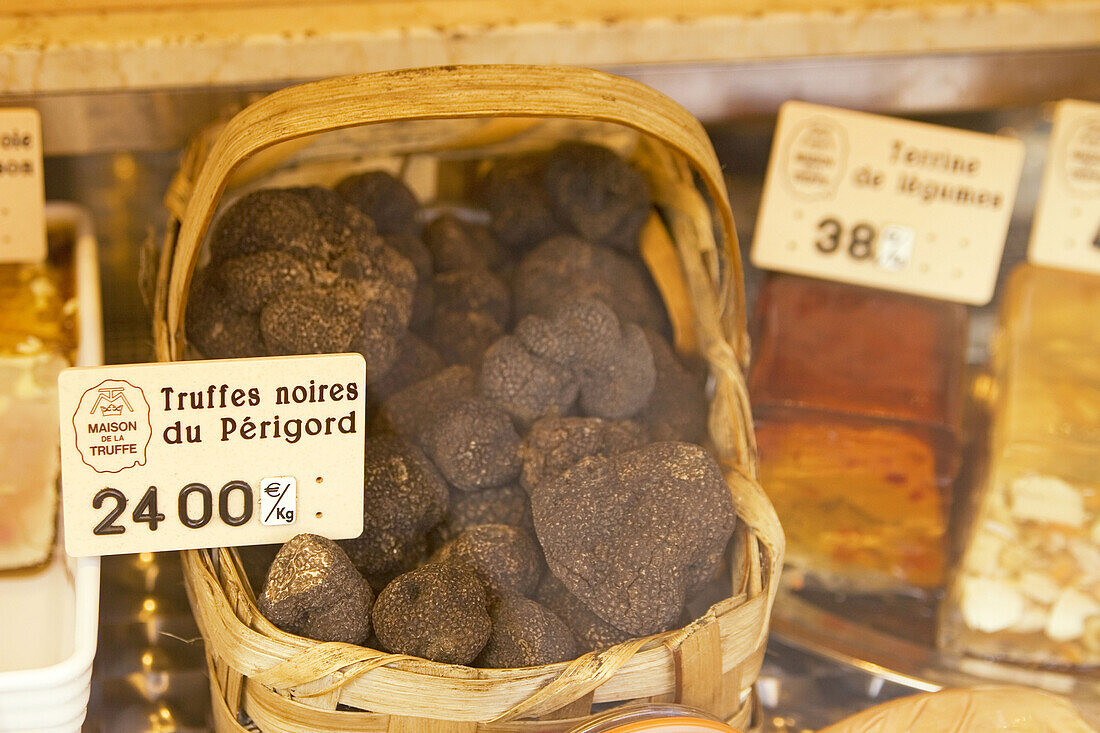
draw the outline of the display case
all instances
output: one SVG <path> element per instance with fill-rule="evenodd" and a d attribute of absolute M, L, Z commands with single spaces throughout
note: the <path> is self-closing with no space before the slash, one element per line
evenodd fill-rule
<path fill-rule="evenodd" d="M 911 0 L 887 3 L 687 3 L 671 15 L 661 4 L 600 2 L 503 9 L 496 3 L 324 2 L 305 7 L 266 1 L 199 0 L 182 8 L 148 0 L 37 1 L 0 11 L 1 106 L 33 106 L 43 114 L 47 194 L 90 207 L 101 243 L 107 361 L 119 363 L 154 360 L 151 301 L 167 209 L 182 210 L 185 190 L 171 186 L 185 145 L 206 125 L 291 82 L 437 63 L 530 62 L 598 67 L 639 80 L 671 96 L 705 124 L 721 163 L 746 264 L 778 106 L 794 98 L 1018 137 L 1028 153 L 993 303 L 966 307 L 789 276 L 769 275 L 746 265 L 746 305 L 754 317 L 750 384 L 761 472 L 789 539 L 788 557 L 796 562 L 774 607 L 771 638 L 758 685 L 764 731 L 822 728 L 875 703 L 910 692 L 1003 680 L 1038 686 L 1069 696 L 1095 727 L 1100 718 L 1095 670 L 1095 515 L 1096 377 L 1085 344 L 1096 342 L 1100 308 L 1090 277 L 1021 267 L 1047 147 L 1053 103 L 1063 98 L 1100 99 L 1100 6 L 1093 2 L 1011 3 Z M 206 664 L 175 555 L 105 559 L 100 636 L 111 641 L 97 658 L 87 730 L 207 729 L 211 720 Z"/>

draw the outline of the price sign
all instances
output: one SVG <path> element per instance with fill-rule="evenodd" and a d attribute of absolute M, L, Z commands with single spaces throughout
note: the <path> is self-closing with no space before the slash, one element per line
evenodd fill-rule
<path fill-rule="evenodd" d="M 1035 214 L 1027 258 L 1033 263 L 1100 274 L 1100 105 L 1070 100 L 1057 105 L 1040 195 Z"/>
<path fill-rule="evenodd" d="M 759 267 L 981 305 L 991 299 L 1023 162 L 1023 144 L 1017 140 L 790 101 L 781 108 L 753 242 L 752 261 Z"/>
<path fill-rule="evenodd" d="M 365 422 L 365 361 L 360 354 L 199 361 L 68 369 L 59 378 L 62 457 L 62 495 L 66 548 L 70 555 L 82 556 L 283 542 L 304 531 L 336 539 L 355 537 L 362 532 Z"/>
<path fill-rule="evenodd" d="M 44 205 L 44 182 L 42 169 L 43 159 L 40 116 L 36 110 L 27 108 L 0 109 L 0 262 L 38 262 L 45 259 L 47 251 Z"/>

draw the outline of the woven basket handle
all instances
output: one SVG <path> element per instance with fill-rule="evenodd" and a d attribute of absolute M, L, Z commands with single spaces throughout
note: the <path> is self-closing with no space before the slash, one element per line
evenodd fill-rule
<path fill-rule="evenodd" d="M 228 122 L 211 146 L 189 195 L 171 260 L 164 316 L 169 358 L 181 358 L 182 330 L 187 291 L 200 247 L 230 174 L 253 154 L 272 145 L 316 133 L 383 122 L 434 119 L 506 117 L 547 117 L 595 120 L 618 123 L 654 137 L 684 155 L 701 178 L 716 207 L 732 267 L 723 275 L 731 281 L 736 341 L 743 344 L 744 302 L 734 223 L 718 161 L 701 124 L 684 109 L 657 91 L 634 81 L 591 70 L 573 68 L 495 65 L 427 68 L 359 75 L 308 83 L 278 91 L 245 108 Z"/>

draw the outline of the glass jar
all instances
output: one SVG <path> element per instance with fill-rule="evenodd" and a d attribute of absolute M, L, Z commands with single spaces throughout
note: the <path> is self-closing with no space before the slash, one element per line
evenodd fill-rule
<path fill-rule="evenodd" d="M 849 592 L 920 592 L 942 585 L 946 526 L 951 484 L 958 470 L 967 325 L 964 305 L 801 277 L 776 274 L 766 282 L 758 302 L 755 357 L 748 381 L 755 416 L 761 482 L 772 500 L 787 535 L 787 564 L 798 572 L 788 575 L 830 590 Z"/>

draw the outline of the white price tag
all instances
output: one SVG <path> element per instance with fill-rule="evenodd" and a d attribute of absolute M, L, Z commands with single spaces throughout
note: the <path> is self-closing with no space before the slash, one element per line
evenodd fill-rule
<path fill-rule="evenodd" d="M 0 262 L 40 262 L 46 258 L 47 248 L 44 202 L 43 155 L 41 140 L 41 121 L 37 110 L 28 108 L 0 108 Z"/>
<path fill-rule="evenodd" d="M 1029 261 L 1038 264 L 1100 274 L 1100 104 L 1068 100 L 1057 105 L 1040 195 L 1034 218 L 1028 255 Z"/>
<path fill-rule="evenodd" d="M 760 267 L 973 304 L 983 304 L 991 299 L 1023 162 L 1023 144 L 1018 140 L 790 101 L 781 108 L 753 243 L 752 261 Z"/>
<path fill-rule="evenodd" d="M 66 549 L 71 556 L 82 556 L 284 542 L 302 531 L 337 539 L 355 537 L 362 531 L 365 423 L 365 362 L 360 354 L 197 361 L 68 369 L 59 376 L 62 458 L 62 496 Z"/>

